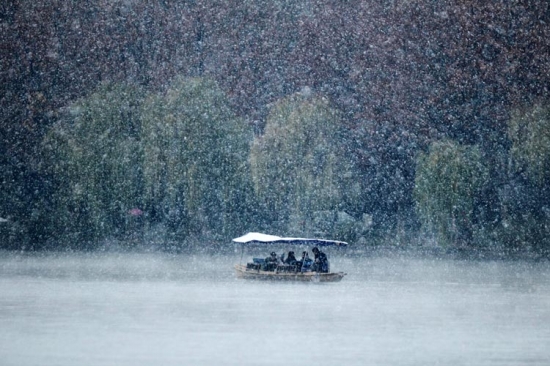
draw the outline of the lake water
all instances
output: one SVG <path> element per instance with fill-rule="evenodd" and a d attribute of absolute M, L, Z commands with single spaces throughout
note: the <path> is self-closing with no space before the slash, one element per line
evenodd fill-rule
<path fill-rule="evenodd" d="M 502 262 L 475 262 L 395 257 L 357 258 L 331 256 L 331 268 L 349 273 L 340 283 L 318 284 L 253 282 L 235 278 L 231 265 L 240 261 L 239 255 L 214 257 L 159 254 L 71 254 L 23 255 L 0 252 L 0 364 L 4 366 L 49 365 L 371 365 L 550 365 L 550 267 L 548 263 Z"/>

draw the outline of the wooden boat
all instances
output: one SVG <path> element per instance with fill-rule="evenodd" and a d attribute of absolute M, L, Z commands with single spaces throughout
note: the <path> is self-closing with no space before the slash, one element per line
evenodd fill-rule
<path fill-rule="evenodd" d="M 264 280 L 287 281 L 312 282 L 340 282 L 347 273 L 341 272 L 327 272 L 303 271 L 295 266 L 282 264 L 278 264 L 271 270 L 267 270 L 257 263 L 249 263 L 245 264 L 235 264 L 236 276 L 241 279 Z M 249 233 L 241 237 L 232 240 L 233 242 L 242 244 L 243 246 L 252 244 L 267 245 L 305 245 L 317 247 L 328 246 L 332 246 L 343 247 L 348 246 L 346 242 L 332 240 L 305 238 L 286 238 L 258 233 Z"/>
<path fill-rule="evenodd" d="M 288 281 L 319 282 L 339 282 L 347 274 L 343 272 L 331 272 L 327 273 L 309 272 L 287 272 L 267 271 L 263 271 L 259 269 L 251 269 L 242 264 L 236 264 L 235 267 L 237 277 L 242 279 L 265 280 Z"/>

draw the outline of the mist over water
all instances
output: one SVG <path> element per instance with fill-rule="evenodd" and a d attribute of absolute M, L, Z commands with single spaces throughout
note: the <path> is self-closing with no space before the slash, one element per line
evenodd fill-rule
<path fill-rule="evenodd" d="M 311 284 L 248 281 L 236 279 L 232 265 L 240 261 L 240 255 L 221 256 L 150 254 L 27 254 L 0 253 L 0 364 L 5 365 L 298 365 L 314 364 L 335 365 L 548 365 L 550 361 L 550 269 L 548 262 L 460 261 L 398 257 L 348 258 L 335 254 L 330 256 L 332 269 L 349 273 L 340 283 Z"/>

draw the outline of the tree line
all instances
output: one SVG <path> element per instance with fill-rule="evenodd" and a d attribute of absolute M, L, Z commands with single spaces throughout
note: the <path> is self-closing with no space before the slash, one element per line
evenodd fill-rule
<path fill-rule="evenodd" d="M 139 220 L 160 225 L 177 240 L 201 235 L 226 237 L 251 227 L 297 232 L 332 232 L 352 240 L 380 241 L 401 233 L 426 233 L 445 245 L 491 246 L 496 244 L 511 248 L 546 249 L 549 203 L 545 136 L 550 68 L 549 4 L 535 1 L 495 1 L 483 4 L 467 0 L 434 2 L 416 1 L 200 1 L 119 2 L 9 1 L 0 5 L 1 28 L 1 179 L 0 215 L 10 223 L 1 223 L 4 248 L 43 243 L 58 237 L 95 239 L 99 235 L 122 235 L 144 225 Z M 217 106 L 217 113 L 199 109 L 201 98 Z M 143 210 L 143 215 L 124 216 L 132 208 Z M 225 145 L 228 135 L 240 141 Z"/>

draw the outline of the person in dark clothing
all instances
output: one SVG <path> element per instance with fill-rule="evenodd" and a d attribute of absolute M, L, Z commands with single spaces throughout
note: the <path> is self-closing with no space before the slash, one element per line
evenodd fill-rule
<path fill-rule="evenodd" d="M 306 252 L 303 252 L 302 254 L 302 258 L 300 260 L 296 260 L 297 271 L 298 270 L 300 270 L 303 262 L 304 256 Z"/>
<path fill-rule="evenodd" d="M 277 256 L 278 255 L 274 252 L 271 252 L 269 258 L 268 256 L 265 260 L 265 262 L 274 262 L 276 263 L 278 261 Z"/>
<path fill-rule="evenodd" d="M 277 254 L 274 252 L 272 252 L 269 257 L 266 258 L 264 262 L 263 269 L 263 270 L 267 271 L 271 271 L 276 269 L 278 262 Z"/>
<path fill-rule="evenodd" d="M 329 272 L 329 264 L 328 259 L 325 253 L 321 252 L 317 247 L 315 247 L 311 250 L 314 254 L 314 262 L 312 266 L 312 271 L 318 272 L 325 273 Z"/>
<path fill-rule="evenodd" d="M 302 272 L 307 272 L 311 270 L 311 266 L 313 261 L 309 258 L 307 250 L 302 253 L 302 257 L 301 260 L 297 262 L 297 268 Z"/>
<path fill-rule="evenodd" d="M 297 264 L 297 260 L 293 251 L 289 251 L 287 258 L 284 261 L 285 264 L 291 265 L 295 265 Z"/>

